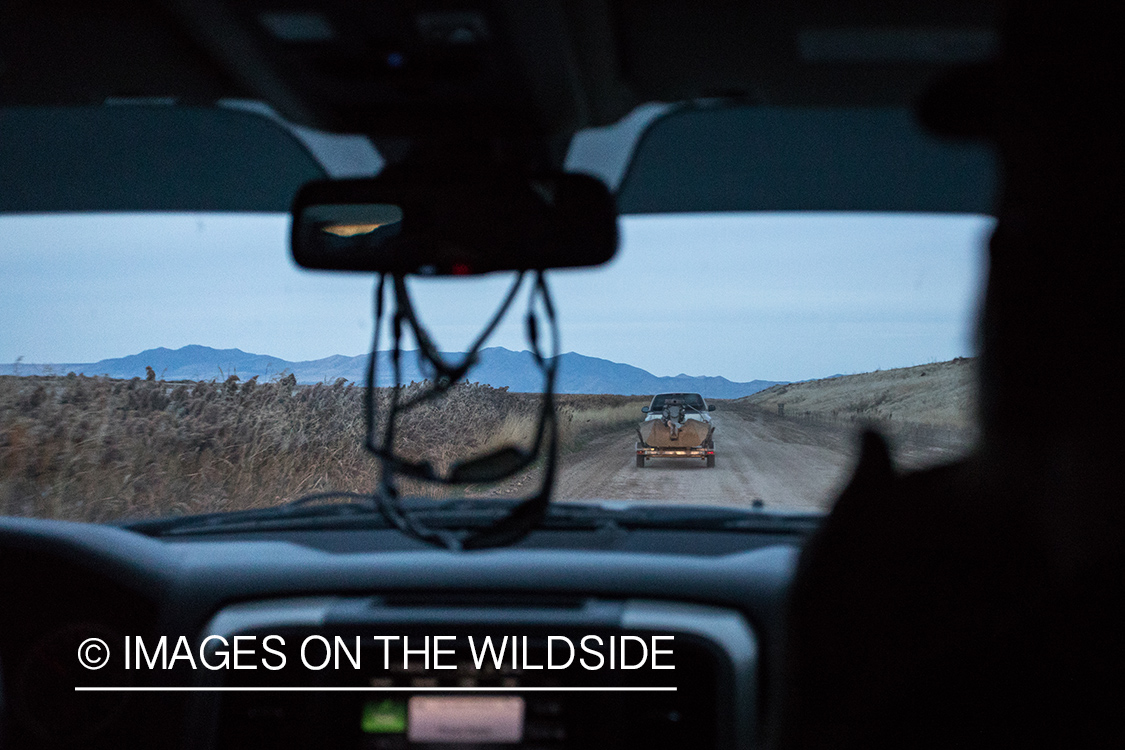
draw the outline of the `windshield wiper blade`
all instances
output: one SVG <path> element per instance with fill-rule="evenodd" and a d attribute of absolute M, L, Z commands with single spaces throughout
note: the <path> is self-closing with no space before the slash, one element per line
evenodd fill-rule
<path fill-rule="evenodd" d="M 363 528 L 376 529 L 392 528 L 380 512 L 374 496 L 355 493 L 323 493 L 286 504 L 266 508 L 129 522 L 121 525 L 125 528 L 151 536 L 170 536 L 274 530 Z M 611 525 L 624 529 L 720 530 L 790 533 L 811 530 L 820 521 L 818 514 L 781 514 L 732 508 L 691 507 L 687 506 L 657 507 L 630 505 L 615 507 L 597 503 L 551 503 L 538 528 L 554 530 L 596 530 Z M 464 530 L 484 527 L 508 513 L 521 500 L 460 498 L 445 500 L 408 498 L 403 500 L 403 508 L 435 529 Z M 352 502 L 322 504 L 315 502 L 340 496 Z"/>
<path fill-rule="evenodd" d="M 320 524 L 337 519 L 355 519 L 361 517 L 368 521 L 375 520 L 379 526 L 385 526 L 373 497 L 356 493 L 334 492 L 305 497 L 291 503 L 263 508 L 131 521 L 119 524 L 124 528 L 151 536 L 166 536 L 184 534 L 202 534 L 220 531 L 258 530 L 267 527 L 280 527 L 289 528 L 296 525 Z M 349 502 L 313 505 L 314 501 L 332 498 L 339 497 L 354 500 Z"/>
<path fill-rule="evenodd" d="M 270 530 L 364 528 L 384 529 L 393 527 L 381 513 L 376 496 L 350 492 L 328 492 L 309 495 L 281 505 L 264 508 L 125 522 L 118 524 L 124 528 L 151 536 L 171 536 Z M 424 498 L 406 498 L 401 502 L 404 510 L 422 519 L 428 524 L 450 529 L 469 529 L 487 525 L 508 512 L 520 500 L 488 500 L 454 499 L 441 501 Z M 350 501 L 341 503 L 320 503 L 331 498 L 343 498 Z"/>
<path fill-rule="evenodd" d="M 754 509 L 679 506 L 665 507 L 630 506 L 616 511 L 613 521 L 625 529 L 642 529 L 717 530 L 790 533 L 814 529 L 822 517 L 818 514 L 775 513 Z"/>

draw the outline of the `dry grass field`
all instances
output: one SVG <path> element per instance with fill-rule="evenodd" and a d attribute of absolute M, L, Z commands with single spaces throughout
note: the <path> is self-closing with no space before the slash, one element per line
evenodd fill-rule
<path fill-rule="evenodd" d="M 976 359 L 959 358 L 950 361 L 850 375 L 776 386 L 733 402 L 736 408 L 754 410 L 788 420 L 830 427 L 871 427 L 886 435 L 899 453 L 904 466 L 918 465 L 926 460 L 916 461 L 914 454 L 924 454 L 931 448 L 966 450 L 975 440 L 976 392 Z"/>
<path fill-rule="evenodd" d="M 70 375 L 62 377 L 0 377 L 0 514 L 95 521 L 231 510 L 272 505 L 324 490 L 372 491 L 378 480 L 377 462 L 363 449 L 363 389 L 343 382 L 298 387 L 291 377 L 264 383 L 229 378 L 226 382 L 173 382 L 95 378 Z M 533 433 L 539 397 L 476 384 L 463 384 L 439 400 L 420 406 L 400 421 L 398 450 L 408 458 L 428 460 L 443 471 L 457 458 L 480 453 L 509 439 L 526 439 Z M 617 396 L 560 396 L 558 407 L 564 450 L 574 450 L 588 430 L 610 428 L 623 419 L 632 422 L 641 402 Z M 442 497 L 442 488 L 407 481 L 401 488 L 413 495 Z M 507 494 L 519 489 L 514 485 L 504 488 L 470 488 L 470 494 Z M 380 388 L 378 398 L 385 407 L 389 393 Z"/>
<path fill-rule="evenodd" d="M 370 492 L 379 484 L 378 462 L 363 449 L 363 389 L 344 382 L 299 387 L 291 376 L 270 381 L 172 382 L 66 376 L 0 377 L 0 515 L 101 521 L 265 507 L 326 490 Z M 634 467 L 633 432 L 647 398 L 598 395 L 560 395 L 557 404 L 563 453 L 557 492 L 561 499 L 630 499 L 736 505 L 757 498 L 779 508 L 825 507 L 853 459 L 857 427 L 874 425 L 891 439 L 898 464 L 906 468 L 947 460 L 971 445 L 973 360 L 955 361 L 778 386 L 738 401 L 718 402 L 719 470 L 699 472 L 693 464 L 665 461 L 641 472 Z M 401 418 L 396 450 L 407 458 L 429 461 L 443 472 L 456 461 L 511 443 L 529 445 L 537 423 L 539 397 L 478 384 L 463 384 Z M 540 472 L 533 470 L 500 484 L 449 490 L 423 482 L 400 482 L 403 493 L 437 498 L 457 494 L 484 497 L 525 495 L 536 486 Z M 390 389 L 379 389 L 377 396 L 384 414 Z"/>
<path fill-rule="evenodd" d="M 974 389 L 976 360 L 960 358 L 945 362 L 864 373 L 776 386 L 740 400 L 791 417 L 811 417 L 850 422 L 904 423 L 966 429 L 972 424 L 975 406 Z"/>

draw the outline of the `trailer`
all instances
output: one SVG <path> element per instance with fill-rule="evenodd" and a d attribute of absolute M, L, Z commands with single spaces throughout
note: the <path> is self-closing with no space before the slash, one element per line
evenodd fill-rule
<path fill-rule="evenodd" d="M 637 468 L 644 468 L 646 459 L 655 458 L 695 458 L 704 460 L 707 468 L 715 468 L 715 454 L 713 445 L 682 449 L 678 448 L 659 448 L 646 445 L 641 440 L 636 443 L 636 462 Z"/>

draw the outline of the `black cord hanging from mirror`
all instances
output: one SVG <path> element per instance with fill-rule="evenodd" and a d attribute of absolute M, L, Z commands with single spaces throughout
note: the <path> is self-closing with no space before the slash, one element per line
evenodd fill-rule
<path fill-rule="evenodd" d="M 418 319 L 403 274 L 379 274 L 374 293 L 374 336 L 367 367 L 365 392 L 366 448 L 381 461 L 381 481 L 375 497 L 379 510 L 388 523 L 421 542 L 454 550 L 465 550 L 512 544 L 527 535 L 546 514 L 557 468 L 558 450 L 558 429 L 554 398 L 559 341 L 556 317 L 544 271 L 519 272 L 497 311 L 460 361 L 453 364 L 444 358 Z M 398 417 L 419 405 L 443 395 L 464 378 L 478 360 L 480 349 L 512 306 L 529 272 L 533 274 L 525 322 L 527 338 L 533 357 L 545 380 L 535 436 L 530 449 L 508 446 L 455 464 L 447 474 L 440 475 L 428 461 L 411 461 L 395 453 L 395 434 Z M 459 534 L 426 526 L 401 507 L 397 477 L 414 478 L 446 486 L 499 482 L 532 466 L 543 456 L 542 483 L 537 493 L 521 502 L 508 514 L 487 527 Z M 393 378 L 381 439 L 377 439 L 376 380 L 380 334 L 384 319 L 385 293 L 389 278 L 393 292 L 392 345 L 390 353 Z M 432 370 L 433 376 L 420 391 L 404 400 L 401 373 L 401 339 L 407 329 L 417 342 L 419 359 Z M 550 331 L 551 353 L 545 355 L 539 340 L 540 329 L 537 307 L 541 307 Z"/>

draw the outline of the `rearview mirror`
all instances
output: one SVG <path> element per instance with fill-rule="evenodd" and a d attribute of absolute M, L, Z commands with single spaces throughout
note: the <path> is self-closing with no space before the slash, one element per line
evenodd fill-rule
<path fill-rule="evenodd" d="M 642 413 L 646 414 L 650 412 L 650 407 L 648 406 L 643 406 L 641 409 Z"/>
<path fill-rule="evenodd" d="M 600 265 L 614 256 L 618 242 L 615 202 L 602 182 L 586 175 L 563 173 L 529 176 L 494 164 L 420 166 L 394 165 L 374 179 L 316 181 L 306 185 L 297 193 L 292 210 L 291 244 L 294 260 L 305 268 L 431 275 L 472 275 L 498 271 L 534 270 Z"/>
<path fill-rule="evenodd" d="M 708 407 L 708 412 L 715 411 L 715 407 L 716 408 L 714 404 L 709 404 Z"/>

